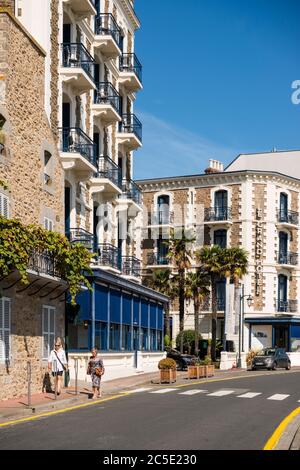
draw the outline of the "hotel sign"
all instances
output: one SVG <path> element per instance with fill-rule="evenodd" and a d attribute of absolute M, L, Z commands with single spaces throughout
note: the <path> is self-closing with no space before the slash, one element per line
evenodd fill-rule
<path fill-rule="evenodd" d="M 255 249 L 255 290 L 256 296 L 260 296 L 262 292 L 263 282 L 263 213 L 262 209 L 256 209 L 256 226 Z"/>

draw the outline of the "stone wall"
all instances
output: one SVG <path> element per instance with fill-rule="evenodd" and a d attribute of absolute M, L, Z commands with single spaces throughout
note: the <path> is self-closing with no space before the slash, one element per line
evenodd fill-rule
<path fill-rule="evenodd" d="M 231 230 L 231 246 L 234 247 L 240 246 L 242 242 L 242 223 L 238 221 L 240 220 L 241 197 L 241 185 L 234 185 L 230 188 L 232 188 L 231 203 L 232 218 L 233 224 Z"/>
<path fill-rule="evenodd" d="M 51 0 L 51 38 L 50 36 L 51 43 L 51 77 L 50 92 L 51 90 L 50 98 L 51 112 L 50 119 L 52 130 L 54 135 L 58 140 L 58 123 L 59 125 L 58 116 L 59 112 L 58 95 L 59 75 L 58 71 L 59 63 L 59 14 L 58 12 L 59 0 Z"/>

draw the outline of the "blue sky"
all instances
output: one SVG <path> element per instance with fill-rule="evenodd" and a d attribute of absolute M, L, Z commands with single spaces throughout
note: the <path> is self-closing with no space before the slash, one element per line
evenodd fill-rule
<path fill-rule="evenodd" d="M 300 148 L 300 106 L 293 105 L 291 99 L 293 80 L 300 80 L 300 0 L 135 0 L 135 9 L 142 23 L 141 30 L 136 33 L 136 53 L 143 66 L 143 90 L 137 94 L 135 112 L 143 123 L 143 148 L 135 152 L 134 179 L 201 173 L 211 157 L 227 163 L 240 153 L 268 151 L 275 147 L 279 150 Z"/>

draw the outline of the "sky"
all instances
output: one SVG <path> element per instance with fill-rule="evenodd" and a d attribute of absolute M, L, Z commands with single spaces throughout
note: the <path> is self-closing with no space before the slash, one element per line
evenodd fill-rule
<path fill-rule="evenodd" d="M 300 0 L 135 0 L 135 10 L 141 22 L 141 29 L 136 33 L 135 51 L 143 66 L 143 90 L 138 92 L 134 112 L 143 124 L 143 148 L 134 153 L 134 178 L 139 179 L 202 173 L 211 158 L 228 163 L 241 153 L 263 152 L 267 151 L 300 149 L 300 106 L 292 103 L 292 83 L 300 78 Z"/>

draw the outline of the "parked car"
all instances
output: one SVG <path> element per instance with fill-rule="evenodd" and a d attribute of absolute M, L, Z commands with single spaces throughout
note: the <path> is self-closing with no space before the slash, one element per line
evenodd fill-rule
<path fill-rule="evenodd" d="M 178 350 L 170 348 L 166 348 L 167 356 L 169 358 L 171 358 L 175 360 L 177 365 L 177 370 L 183 370 L 187 369 L 188 366 L 194 364 L 195 360 L 196 360 L 196 356 L 187 354 L 181 354 Z"/>
<path fill-rule="evenodd" d="M 255 356 L 252 361 L 252 365 L 251 369 L 254 370 L 262 368 L 266 368 L 269 370 L 273 369 L 274 371 L 278 368 L 284 368 L 290 371 L 291 367 L 291 362 L 289 357 L 283 348 L 265 348 Z"/>

